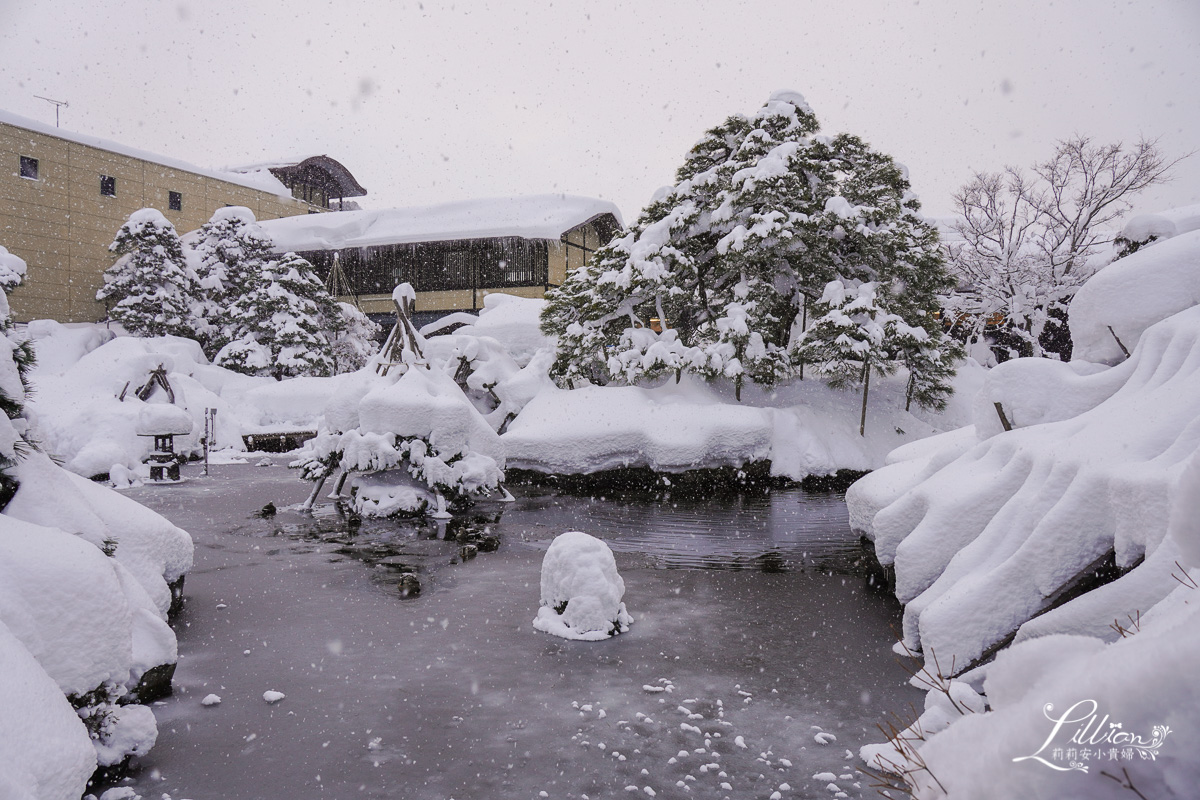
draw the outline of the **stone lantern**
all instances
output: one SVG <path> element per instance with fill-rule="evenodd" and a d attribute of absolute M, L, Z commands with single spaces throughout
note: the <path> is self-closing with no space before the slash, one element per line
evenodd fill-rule
<path fill-rule="evenodd" d="M 179 459 L 174 449 L 173 438 L 177 435 L 188 435 L 192 433 L 194 424 L 190 414 L 181 408 L 172 404 L 149 404 L 139 412 L 136 430 L 137 436 L 153 437 L 153 448 L 144 461 L 150 465 L 150 479 L 156 481 L 180 481 L 180 472 Z"/>

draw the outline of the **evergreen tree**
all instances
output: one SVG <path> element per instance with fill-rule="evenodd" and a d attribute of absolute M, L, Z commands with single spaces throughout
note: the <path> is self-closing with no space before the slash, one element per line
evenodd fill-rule
<path fill-rule="evenodd" d="M 245 289 L 228 308 L 222 335 L 229 340 L 217 353 L 214 363 L 232 370 L 253 375 L 270 375 L 278 379 L 302 375 L 321 376 L 333 374 L 335 366 L 328 333 L 341 320 L 341 312 L 315 275 L 310 263 L 292 252 L 276 260 L 265 261 L 258 272 L 245 277 Z"/>
<path fill-rule="evenodd" d="M 936 348 L 946 341 L 930 311 L 937 308 L 937 294 L 949 287 L 934 229 L 923 220 L 902 168 L 854 136 L 819 137 L 817 119 L 799 94 L 780 91 L 752 117 L 733 116 L 707 133 L 688 155 L 675 184 L 654 199 L 630 231 L 598 250 L 591 264 L 570 274 L 562 286 L 549 292 L 542 330 L 559 338 L 552 376 L 565 385 L 619 380 L 631 383 L 670 372 L 692 371 L 711 379 L 725 377 L 740 391 L 746 379 L 766 386 L 798 376 L 805 356 L 797 345 L 808 317 L 807 309 L 833 280 L 872 284 L 879 304 L 911 326 L 922 328 Z M 947 377 L 930 375 L 928 380 L 945 385 Z"/>
<path fill-rule="evenodd" d="M 199 237 L 193 246 L 195 269 L 202 300 L 194 306 L 192 326 L 207 355 L 211 358 L 239 335 L 226 313 L 231 304 L 244 297 L 257 284 L 265 264 L 275 258 L 272 240 L 257 223 L 252 211 L 243 207 L 224 207 L 216 211 L 209 221 L 200 228 Z"/>
<path fill-rule="evenodd" d="M 18 483 L 11 470 L 24 452 L 31 447 L 25 438 L 24 404 L 28 390 L 28 373 L 34 364 L 34 352 L 30 341 L 14 335 L 15 326 L 11 319 L 7 295 L 23 281 L 26 274 L 26 263 L 0 245 L 0 338 L 0 408 L 5 414 L 0 420 L 0 511 L 6 506 L 17 491 Z"/>
<path fill-rule="evenodd" d="M 336 373 L 355 371 L 365 366 L 379 349 L 379 344 L 376 339 L 382 328 L 355 306 L 347 303 L 337 302 L 337 313 L 330 332 L 331 340 L 330 345 Z"/>
<path fill-rule="evenodd" d="M 173 226 L 158 210 L 148 208 L 132 213 L 108 249 L 120 257 L 104 274 L 104 284 L 95 297 L 109 306 L 109 318 L 119 323 L 130 333 L 141 336 L 177 335 L 192 336 L 191 318 L 198 291 L 196 279 L 186 263 L 180 239 Z"/>

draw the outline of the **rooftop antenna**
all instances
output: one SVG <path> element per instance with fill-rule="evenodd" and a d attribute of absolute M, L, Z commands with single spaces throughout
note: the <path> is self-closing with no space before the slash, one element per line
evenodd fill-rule
<path fill-rule="evenodd" d="M 56 117 L 56 128 L 58 128 L 60 120 L 59 118 L 60 114 L 60 109 L 69 105 L 67 101 L 61 101 L 42 96 L 35 96 L 35 98 L 44 100 L 55 105 Z"/>

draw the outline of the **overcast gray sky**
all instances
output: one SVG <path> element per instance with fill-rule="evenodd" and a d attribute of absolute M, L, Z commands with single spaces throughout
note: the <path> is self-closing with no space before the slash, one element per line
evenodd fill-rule
<path fill-rule="evenodd" d="M 676 167 L 702 132 L 731 113 L 751 113 L 776 89 L 793 88 L 805 94 L 828 133 L 853 132 L 905 163 L 929 213 L 950 210 L 950 193 L 976 170 L 1028 164 L 1049 154 L 1055 141 L 1079 131 L 1105 141 L 1158 137 L 1168 155 L 1200 149 L 1200 1 L 1141 2 L 920 0 L 916 2 L 722 2 L 641 0 L 637 2 L 263 2 L 0 0 L 0 108 L 53 123 L 54 109 L 35 95 L 67 100 L 62 126 L 213 168 L 324 152 L 344 163 L 370 192 L 367 207 L 419 204 L 474 197 L 562 191 L 612 199 L 631 222 L 656 188 L 671 181 Z M 1177 168 L 1175 181 L 1144 196 L 1139 211 L 1200 202 L 1200 154 Z"/>

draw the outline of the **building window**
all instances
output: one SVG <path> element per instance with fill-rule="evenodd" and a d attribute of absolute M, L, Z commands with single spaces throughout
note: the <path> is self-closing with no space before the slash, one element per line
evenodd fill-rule
<path fill-rule="evenodd" d="M 174 191 L 169 191 L 169 210 L 178 211 L 182 211 L 182 193 Z"/>
<path fill-rule="evenodd" d="M 110 176 L 100 175 L 100 192 L 101 196 L 116 197 L 115 178 Z"/>
<path fill-rule="evenodd" d="M 25 156 L 20 156 L 20 177 L 37 181 L 39 177 L 39 164 L 38 159 Z"/>

